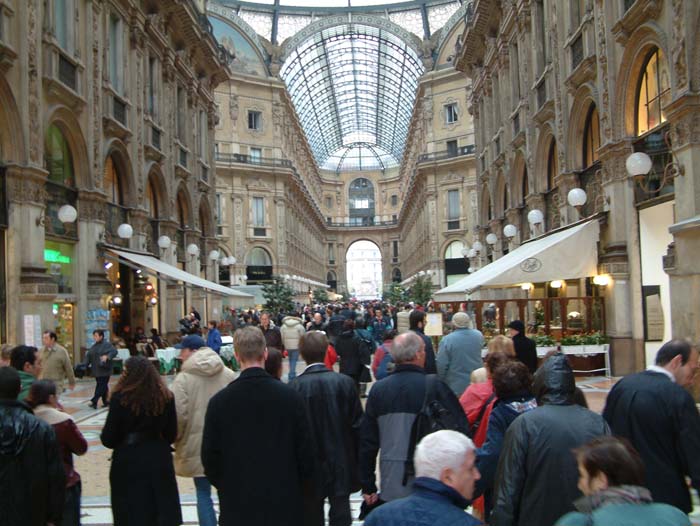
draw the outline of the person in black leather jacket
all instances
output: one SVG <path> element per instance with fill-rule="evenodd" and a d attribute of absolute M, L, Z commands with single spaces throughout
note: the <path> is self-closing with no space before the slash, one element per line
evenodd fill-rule
<path fill-rule="evenodd" d="M 0 372 L 0 463 L 0 526 L 45 526 L 49 524 L 60 524 L 63 512 L 65 491 L 65 474 L 54 431 L 50 425 L 36 418 L 27 404 L 17 400 L 21 384 L 17 371 L 11 367 L 1 367 Z"/>
<path fill-rule="evenodd" d="M 301 395 L 305 402 L 317 447 L 320 461 L 320 474 L 316 494 L 307 500 L 306 507 L 308 515 L 307 524 L 324 526 L 324 498 L 328 498 L 330 505 L 329 526 L 346 526 L 352 523 L 349 495 L 360 489 L 358 465 L 359 431 L 363 410 L 353 381 L 349 377 L 330 370 L 323 364 L 329 340 L 321 332 L 311 332 L 301 336 L 299 348 L 302 357 L 308 365 L 304 372 L 290 381 L 289 385 Z"/>
<path fill-rule="evenodd" d="M 538 398 L 543 405 L 517 417 L 507 430 L 496 476 L 494 506 L 490 524 L 494 526 L 552 526 L 563 514 L 574 510 L 573 502 L 582 495 L 578 488 L 578 467 L 570 451 L 597 437 L 609 434 L 609 427 L 600 415 L 573 403 L 575 384 L 574 375 L 565 355 L 559 353 L 548 359 L 537 372 L 534 379 L 534 391 L 541 394 Z"/>

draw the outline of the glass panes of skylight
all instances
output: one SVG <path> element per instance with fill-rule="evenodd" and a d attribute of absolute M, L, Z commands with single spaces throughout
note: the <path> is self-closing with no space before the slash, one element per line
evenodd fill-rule
<path fill-rule="evenodd" d="M 270 40 L 271 36 L 273 17 L 272 12 L 256 11 L 241 9 L 238 13 L 239 17 L 249 24 L 257 34 L 258 34 L 269 40 Z"/>
<path fill-rule="evenodd" d="M 319 165 L 331 169 L 365 169 L 395 166 L 402 158 L 419 77 L 423 68 L 414 51 L 393 34 L 377 28 L 353 24 L 322 30 L 303 42 L 290 56 L 281 69 L 281 73 Z"/>
<path fill-rule="evenodd" d="M 278 26 L 277 41 L 281 43 L 288 38 L 292 36 L 312 22 L 312 17 L 309 15 L 302 15 L 280 14 L 278 20 Z"/>
<path fill-rule="evenodd" d="M 459 1 L 455 1 L 440 5 L 432 6 L 427 8 L 428 18 L 431 33 L 435 33 L 439 29 L 443 27 L 452 15 L 459 9 L 460 5 Z"/>
<path fill-rule="evenodd" d="M 420 9 L 410 9 L 412 10 L 398 11 L 389 13 L 389 19 L 396 24 L 422 38 L 425 36 L 424 31 L 422 13 Z"/>

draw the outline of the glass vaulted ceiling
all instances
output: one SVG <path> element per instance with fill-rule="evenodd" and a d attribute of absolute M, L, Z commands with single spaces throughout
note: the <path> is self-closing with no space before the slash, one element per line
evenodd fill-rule
<path fill-rule="evenodd" d="M 382 169 L 398 165 L 403 154 L 419 78 L 423 72 L 423 67 L 414 50 L 399 38 L 384 30 L 358 24 L 346 24 L 323 30 L 313 35 L 293 51 L 282 67 L 280 74 L 285 83 L 320 168 L 338 171 Z"/>

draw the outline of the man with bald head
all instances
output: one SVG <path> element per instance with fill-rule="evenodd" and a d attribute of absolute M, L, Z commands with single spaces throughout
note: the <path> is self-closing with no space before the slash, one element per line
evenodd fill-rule
<path fill-rule="evenodd" d="M 405 332 L 394 339 L 391 353 L 396 366 L 393 373 L 375 384 L 369 393 L 360 433 L 360 476 L 364 501 L 368 505 L 375 504 L 378 500 L 389 501 L 405 497 L 410 494 L 413 477 L 412 460 L 415 443 L 411 443 L 412 428 L 417 416 L 425 404 L 436 402 L 448 413 L 456 431 L 466 434 L 468 429 L 467 421 L 457 398 L 449 387 L 434 375 L 427 375 L 424 368 L 426 357 L 424 340 L 413 332 Z M 380 469 L 381 477 L 379 492 L 376 483 L 376 456 L 381 449 Z M 415 437 L 417 442 L 423 437 Z"/>

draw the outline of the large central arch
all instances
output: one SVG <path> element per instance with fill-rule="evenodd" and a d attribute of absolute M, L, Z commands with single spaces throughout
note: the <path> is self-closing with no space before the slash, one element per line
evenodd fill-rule
<path fill-rule="evenodd" d="M 363 239 L 351 243 L 346 253 L 346 276 L 348 292 L 352 296 L 360 300 L 365 300 L 381 298 L 383 287 L 382 255 L 379 246 L 373 241 Z"/>

